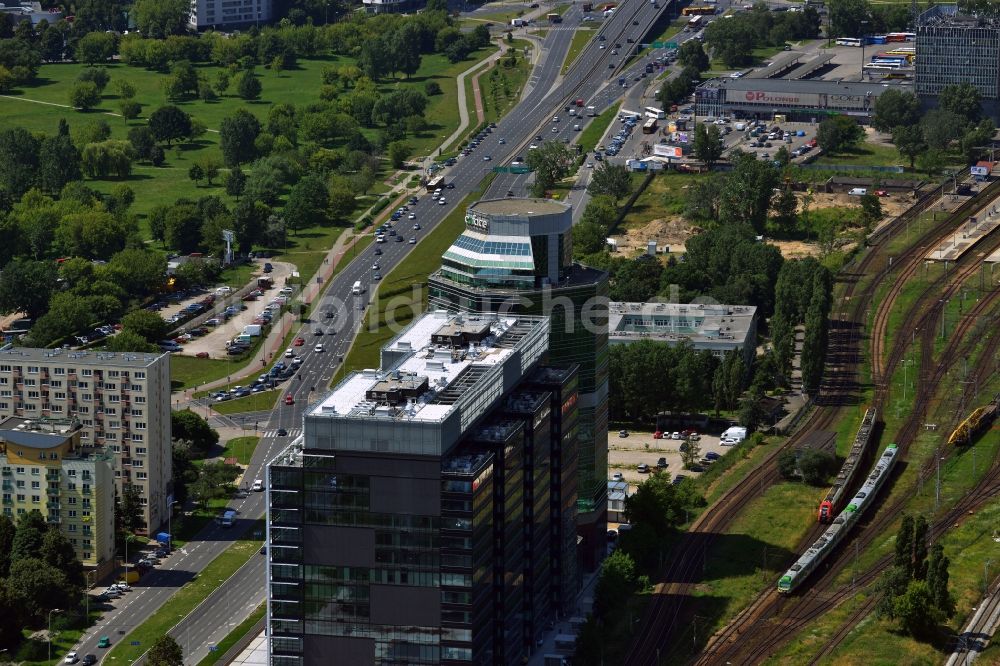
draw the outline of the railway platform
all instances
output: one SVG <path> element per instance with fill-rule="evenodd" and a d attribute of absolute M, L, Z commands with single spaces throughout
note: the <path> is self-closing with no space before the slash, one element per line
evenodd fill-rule
<path fill-rule="evenodd" d="M 1000 214 L 995 203 L 990 209 L 990 214 L 977 218 L 973 218 L 963 224 L 951 235 L 925 255 L 925 259 L 931 261 L 944 261 L 953 262 L 957 260 L 980 241 L 990 234 L 1000 226 Z"/>

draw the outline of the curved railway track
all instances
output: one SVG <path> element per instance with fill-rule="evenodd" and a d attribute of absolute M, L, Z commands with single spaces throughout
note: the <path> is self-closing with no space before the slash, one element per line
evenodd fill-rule
<path fill-rule="evenodd" d="M 795 446 L 806 433 L 826 428 L 837 420 L 841 407 L 853 401 L 859 357 L 857 342 L 870 301 L 878 284 L 895 268 L 887 265 L 878 272 L 873 280 L 855 297 L 860 278 L 866 275 L 894 234 L 906 228 L 943 195 L 943 185 L 924 194 L 914 205 L 869 239 L 872 248 L 853 266 L 847 266 L 837 277 L 844 285 L 841 301 L 850 304 L 851 314 L 848 319 L 834 320 L 831 326 L 830 346 L 823 387 L 815 402 L 817 408 L 786 443 L 768 454 L 757 467 L 749 471 L 745 479 L 704 511 L 681 537 L 663 574 L 643 618 L 638 632 L 626 656 L 625 664 L 644 665 L 657 663 L 662 649 L 668 644 L 678 624 L 678 620 L 691 585 L 695 583 L 715 536 L 723 532 L 752 497 L 778 478 L 777 457 L 786 448 Z M 925 245 L 937 233 L 929 229 L 918 242 Z"/>
<path fill-rule="evenodd" d="M 821 577 L 809 587 L 809 597 L 780 597 L 775 588 L 765 590 L 723 630 L 717 634 L 698 663 L 754 663 L 767 657 L 806 624 L 855 594 L 859 588 L 873 581 L 891 562 L 891 557 L 883 558 L 856 580 L 856 584 L 836 588 L 835 577 L 850 561 L 850 552 L 841 549 L 830 557 L 824 570 L 813 575 Z M 974 349 L 978 341 L 967 337 L 976 322 L 1000 302 L 1000 289 L 992 289 L 958 323 L 942 356 L 933 367 L 934 311 L 922 315 L 922 369 L 929 374 L 920 381 L 922 388 L 918 393 L 913 413 L 924 413 L 950 366 Z M 892 523 L 909 498 L 902 497 L 860 525 L 852 539 L 857 550 L 865 548 Z M 963 498 L 940 523 L 946 527 L 971 506 L 984 502 L 1000 487 L 1000 467 L 994 465 L 977 487 Z M 848 618 L 818 654 L 817 659 L 832 652 L 860 619 L 870 612 L 877 600 L 869 599 Z M 922 420 L 912 418 L 907 420 L 895 439 L 904 451 L 916 436 Z M 945 293 L 954 293 L 976 270 L 979 262 L 974 262 L 951 274 Z M 921 481 L 933 474 L 934 465 L 929 464 L 920 471 Z M 818 538 L 821 527 L 812 529 L 804 543 L 808 544 Z M 988 344 L 994 354 L 1000 339 L 994 335 Z M 1000 240 L 993 238 L 987 253 L 1000 246 Z M 918 299 L 912 309 L 919 312 L 922 299 Z M 905 347 L 905 343 L 897 339 L 897 347 Z"/>

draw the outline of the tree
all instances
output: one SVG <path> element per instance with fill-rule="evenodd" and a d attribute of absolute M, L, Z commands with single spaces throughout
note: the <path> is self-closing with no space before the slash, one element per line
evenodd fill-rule
<path fill-rule="evenodd" d="M 766 415 L 761 405 L 761 401 L 764 397 L 761 389 L 752 387 L 739 401 L 739 412 L 738 414 L 740 425 L 746 428 L 748 432 L 756 431 L 765 421 Z"/>
<path fill-rule="evenodd" d="M 199 159 L 196 163 L 202 170 L 204 176 L 209 186 L 213 186 L 213 181 L 218 177 L 222 165 L 220 160 L 213 154 L 209 154 Z"/>
<path fill-rule="evenodd" d="M 699 180 L 689 183 L 686 196 L 684 213 L 685 217 L 695 221 L 707 221 L 718 222 L 720 218 L 720 202 L 722 191 L 725 185 L 726 179 L 723 174 L 716 174 L 709 178 Z M 665 193 L 664 198 L 666 204 L 667 195 Z M 669 195 L 672 201 L 673 194 Z"/>
<path fill-rule="evenodd" d="M 774 200 L 773 208 L 775 215 L 774 221 L 785 233 L 790 232 L 795 229 L 798 221 L 797 210 L 798 204 L 798 200 L 793 190 L 789 187 L 784 187 Z"/>
<path fill-rule="evenodd" d="M 677 58 L 678 64 L 682 67 L 693 67 L 700 72 L 707 70 L 710 66 L 710 61 L 708 56 L 704 50 L 702 44 L 699 40 L 692 39 L 682 43 L 679 48 Z"/>
<path fill-rule="evenodd" d="M 38 510 L 33 510 L 19 517 L 10 552 L 10 560 L 12 565 L 21 560 L 40 557 L 44 536 L 48 529 L 48 525 Z"/>
<path fill-rule="evenodd" d="M 568 147 L 561 143 L 554 141 L 544 142 L 541 147 L 529 151 L 527 157 L 527 163 L 534 172 L 535 180 L 533 187 L 534 196 L 541 196 L 559 180 L 567 175 L 573 156 Z"/>
<path fill-rule="evenodd" d="M 71 106 L 82 111 L 86 111 L 100 104 L 101 100 L 101 95 L 97 85 L 91 81 L 75 82 L 70 89 L 69 94 L 69 99 Z"/>
<path fill-rule="evenodd" d="M 869 192 L 862 196 L 860 201 L 862 214 L 861 219 L 866 230 L 870 230 L 883 216 L 883 212 L 880 197 L 873 192 Z"/>
<path fill-rule="evenodd" d="M 171 636 L 164 634 L 157 638 L 150 648 L 146 656 L 146 662 L 151 666 L 183 666 L 183 652 L 180 645 Z"/>
<path fill-rule="evenodd" d="M 232 167 L 253 160 L 256 155 L 256 147 L 255 142 L 262 129 L 257 118 L 244 109 L 238 109 L 234 114 L 223 119 L 220 128 L 220 140 L 224 160 L 227 166 Z"/>
<path fill-rule="evenodd" d="M 771 164 L 757 159 L 755 155 L 737 152 L 730 157 L 734 168 L 727 176 L 719 200 L 721 219 L 731 222 L 750 225 L 756 233 L 763 233 L 765 227 L 773 191 L 779 180 L 778 170 Z"/>
<path fill-rule="evenodd" d="M 977 122 L 981 115 L 981 96 L 977 88 L 972 83 L 964 82 L 965 83 L 950 84 L 943 87 L 938 96 L 938 101 L 941 108 L 962 118 L 968 123 Z"/>
<path fill-rule="evenodd" d="M 920 118 L 920 103 L 915 94 L 911 92 L 898 90 L 890 87 L 876 98 L 872 120 L 872 126 L 882 132 L 892 132 L 898 127 L 908 127 L 916 125 Z"/>
<path fill-rule="evenodd" d="M 196 163 L 189 168 L 188 173 L 189 179 L 193 181 L 196 185 L 205 178 L 205 174 L 201 167 Z"/>
<path fill-rule="evenodd" d="M 587 189 L 594 196 L 604 195 L 610 197 L 615 205 L 630 194 L 632 187 L 631 177 L 624 165 L 613 165 L 607 161 L 603 161 L 599 167 L 594 172 L 590 183 Z"/>
<path fill-rule="evenodd" d="M 115 504 L 115 517 L 116 531 L 121 535 L 125 536 L 134 534 L 142 525 L 142 510 L 141 497 L 138 487 L 125 482 L 121 496 Z"/>
<path fill-rule="evenodd" d="M 80 167 L 81 156 L 68 134 L 68 127 L 65 134 L 61 132 L 55 136 L 42 139 L 39 150 L 39 177 L 40 185 L 47 191 L 53 193 L 59 192 L 68 183 L 82 178 Z"/>
<path fill-rule="evenodd" d="M 914 579 L 921 580 L 926 579 L 927 569 L 927 562 L 928 548 L 927 543 L 929 526 L 924 515 L 920 514 L 914 519 L 913 538 L 913 562 L 912 575 Z"/>
<path fill-rule="evenodd" d="M 16 529 L 14 524 L 8 516 L 4 515 L 0 515 L 0 578 L 5 578 L 8 574 L 11 561 L 10 559 L 12 547 Z"/>
<path fill-rule="evenodd" d="M 682 443 L 680 449 L 681 449 L 680 453 L 684 469 L 690 470 L 699 460 L 701 450 L 698 442 L 694 440 L 689 440 Z"/>
<path fill-rule="evenodd" d="M 166 105 L 157 109 L 150 115 L 148 123 L 154 138 L 158 141 L 166 142 L 168 146 L 174 141 L 189 137 L 192 130 L 192 121 L 190 116 L 179 108 L 172 105 Z"/>
<path fill-rule="evenodd" d="M 262 91 L 262 86 L 259 80 L 252 71 L 245 71 L 239 78 L 237 85 L 237 93 L 243 99 L 249 101 L 259 99 Z"/>
<path fill-rule="evenodd" d="M 137 158 L 142 159 L 151 159 L 152 151 L 156 146 L 156 140 L 152 132 L 148 126 L 139 126 L 130 128 L 128 135 L 128 140 L 132 145 Z"/>
<path fill-rule="evenodd" d="M 721 141 L 721 137 L 718 127 L 713 124 L 700 123 L 696 126 L 693 151 L 696 158 L 701 161 L 709 168 L 722 156 L 724 146 Z"/>
<path fill-rule="evenodd" d="M 136 0 L 130 13 L 137 26 L 144 36 L 154 38 L 163 38 L 169 35 L 183 35 L 187 29 L 190 10 L 190 6 L 187 0 Z"/>
<path fill-rule="evenodd" d="M 10 599 L 24 623 L 36 626 L 44 622 L 48 611 L 57 608 L 75 608 L 80 596 L 80 590 L 72 584 L 62 572 L 36 557 L 14 560 L 10 568 L 10 574 L 6 581 L 6 587 Z"/>
<path fill-rule="evenodd" d="M 136 156 L 130 141 L 110 139 L 99 143 L 91 143 L 85 146 L 81 156 L 81 166 L 84 174 L 92 178 L 106 178 L 113 175 L 123 179 L 130 175 L 132 163 Z"/>
<path fill-rule="evenodd" d="M 807 449 L 801 452 L 798 462 L 798 466 L 802 474 L 802 478 L 807 484 L 814 485 L 822 485 L 836 465 L 836 458 L 830 452 L 813 449 Z"/>
<path fill-rule="evenodd" d="M 90 67 L 81 71 L 77 77 L 77 82 L 84 82 L 89 81 L 94 83 L 97 87 L 99 93 L 103 93 L 107 85 L 110 81 L 110 75 L 105 67 Z"/>
<path fill-rule="evenodd" d="M 226 193 L 231 196 L 238 198 L 242 195 L 246 185 L 246 175 L 238 166 L 230 170 L 224 178 L 224 185 Z"/>
<path fill-rule="evenodd" d="M 396 169 L 402 168 L 407 158 L 412 150 L 410 145 L 404 141 L 393 141 L 387 147 L 387 152 L 390 163 Z"/>
<path fill-rule="evenodd" d="M 189 409 L 177 411 L 172 411 L 171 415 L 172 437 L 176 440 L 183 440 L 190 443 L 194 457 L 205 457 L 219 441 L 219 433 L 210 427 L 207 421 Z"/>
<path fill-rule="evenodd" d="M 595 588 L 594 599 L 595 613 L 604 615 L 623 604 L 631 595 L 635 588 L 637 580 L 636 564 L 632 557 L 621 549 L 616 549 L 602 562 L 601 571 Z"/>
<path fill-rule="evenodd" d="M 941 618 L 941 613 L 935 608 L 932 595 L 927 583 L 923 581 L 914 580 L 909 582 L 904 594 L 896 599 L 895 606 L 895 615 L 899 620 L 903 629 L 915 637 L 926 637 L 931 635 Z"/>
<path fill-rule="evenodd" d="M 76 59 L 83 61 L 92 66 L 99 62 L 106 62 L 114 55 L 116 47 L 116 41 L 114 35 L 101 32 L 92 32 L 87 34 L 77 41 L 75 48 Z"/>
<path fill-rule="evenodd" d="M 115 79 L 115 88 L 119 98 L 127 100 L 133 99 L 136 94 L 136 87 L 129 81 L 125 79 Z"/>
<path fill-rule="evenodd" d="M 934 606 L 942 612 L 945 617 L 949 617 L 954 613 L 955 605 L 948 588 L 950 576 L 948 570 L 950 561 L 943 553 L 943 547 L 939 542 L 932 546 L 928 568 L 927 579 L 928 586 Z"/>
<path fill-rule="evenodd" d="M 869 4 L 864 0 L 832 0 L 827 6 L 828 11 L 829 29 L 828 33 L 837 36 L 851 36 L 864 37 L 866 33 L 863 26 L 870 23 Z"/>
<path fill-rule="evenodd" d="M 881 618 L 896 619 L 896 599 L 904 593 L 910 579 L 908 572 L 899 566 L 893 566 L 882 575 L 876 585 L 875 592 L 878 596 L 875 608 L 876 615 Z"/>
<path fill-rule="evenodd" d="M 320 177 L 311 174 L 302 178 L 291 190 L 284 211 L 285 223 L 289 229 L 298 230 L 323 224 L 326 220 L 329 203 L 328 191 L 326 186 Z"/>
<path fill-rule="evenodd" d="M 928 148 L 924 141 L 923 132 L 919 124 L 897 126 L 892 129 L 892 142 L 897 149 L 901 156 L 908 158 L 910 168 L 913 169 L 917 157 L 923 153 Z"/>
<path fill-rule="evenodd" d="M 0 312 L 7 314 L 22 312 L 31 319 L 36 319 L 47 311 L 50 297 L 57 285 L 58 272 L 56 264 L 51 261 L 34 261 L 30 259 L 17 257 L 6 265 L 0 273 Z"/>
<path fill-rule="evenodd" d="M 835 115 L 822 121 L 817 129 L 817 140 L 820 147 L 826 152 L 832 154 L 843 152 L 854 148 L 864 137 L 864 129 L 852 118 L 845 115 Z"/>
<path fill-rule="evenodd" d="M 798 462 L 794 451 L 787 450 L 779 454 L 777 462 L 779 474 L 786 479 L 794 479 L 798 473 Z"/>
<path fill-rule="evenodd" d="M 150 342 L 155 342 L 161 340 L 168 331 L 168 326 L 161 316 L 156 313 L 141 309 L 137 309 L 127 314 L 123 317 L 121 322 L 123 330 L 130 331 L 140 336 Z"/>
<path fill-rule="evenodd" d="M 126 123 L 127 124 L 129 120 L 133 120 L 139 117 L 142 109 L 142 105 L 134 100 L 128 99 L 123 99 L 119 101 L 119 110 L 121 115 Z"/>
<path fill-rule="evenodd" d="M 442 90 L 440 84 L 436 81 L 429 81 L 425 83 L 424 90 L 425 95 L 429 97 L 442 94 Z"/>
<path fill-rule="evenodd" d="M 78 559 L 73 546 L 68 539 L 57 527 L 50 525 L 43 535 L 42 543 L 39 550 L 39 557 L 44 561 L 64 574 L 69 582 L 76 587 L 82 588 L 85 582 L 82 564 Z"/>
<path fill-rule="evenodd" d="M 927 112 L 921 120 L 920 125 L 924 140 L 929 148 L 940 151 L 947 150 L 952 142 L 961 136 L 966 123 L 962 117 L 950 111 L 938 108 Z"/>

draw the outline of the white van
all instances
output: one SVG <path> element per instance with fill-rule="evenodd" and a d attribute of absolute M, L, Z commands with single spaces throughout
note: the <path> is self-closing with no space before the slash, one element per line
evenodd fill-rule
<path fill-rule="evenodd" d="M 362 292 L 362 286 L 361 281 L 356 281 L 353 285 L 352 290 L 352 294 L 356 295 L 360 295 Z"/>
<path fill-rule="evenodd" d="M 868 193 L 866 188 L 852 188 L 848 193 L 849 195 L 856 196 L 864 196 Z"/>

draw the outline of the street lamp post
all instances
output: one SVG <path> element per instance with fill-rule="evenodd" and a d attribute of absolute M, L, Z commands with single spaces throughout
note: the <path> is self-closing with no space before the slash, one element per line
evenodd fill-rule
<path fill-rule="evenodd" d="M 53 613 L 61 613 L 62 609 L 55 608 L 48 611 L 48 637 L 47 635 L 48 643 L 48 660 L 51 661 L 52 641 L 52 636 L 51 621 Z"/>

